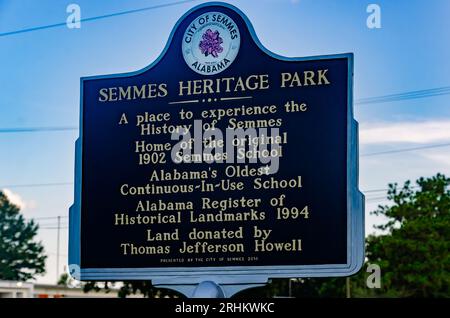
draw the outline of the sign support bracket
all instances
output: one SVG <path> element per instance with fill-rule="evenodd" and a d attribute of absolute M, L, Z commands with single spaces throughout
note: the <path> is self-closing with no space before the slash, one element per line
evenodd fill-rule
<path fill-rule="evenodd" d="M 219 285 L 212 281 L 204 281 L 197 285 L 192 295 L 192 298 L 224 298 L 225 296 L 223 289 Z"/>
<path fill-rule="evenodd" d="M 243 290 L 249 289 L 250 288 L 263 287 L 267 284 L 265 283 L 223 284 L 220 284 L 215 281 L 211 280 L 206 280 L 196 284 L 154 284 L 154 286 L 158 288 L 162 288 L 174 290 L 190 298 L 229 298 L 235 294 Z"/>

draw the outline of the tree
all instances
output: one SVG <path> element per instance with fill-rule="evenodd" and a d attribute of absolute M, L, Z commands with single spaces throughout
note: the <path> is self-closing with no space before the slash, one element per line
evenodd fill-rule
<path fill-rule="evenodd" d="M 418 179 L 415 186 L 408 180 L 401 189 L 397 184 L 389 184 L 388 199 L 392 202 L 388 205 L 380 206 L 372 214 L 385 218 L 386 223 L 374 227 L 383 231 L 382 235 L 369 235 L 366 240 L 366 250 L 367 264 L 378 264 L 381 269 L 381 289 L 370 289 L 365 285 L 369 274 L 363 270 L 351 277 L 351 297 L 450 297 L 449 289 L 450 281 L 450 179 L 439 173 L 435 177 Z M 307 278 L 293 285 L 292 295 L 296 297 L 345 297 L 345 278 Z M 274 281 L 265 287 L 240 293 L 240 295 L 287 295 L 287 280 L 282 280 L 278 282 Z"/>
<path fill-rule="evenodd" d="M 0 191 L 0 279 L 24 281 L 34 278 L 36 275 L 45 273 L 45 263 L 46 257 L 42 243 L 33 241 L 38 231 L 38 226 L 33 220 L 29 221 L 25 220 L 18 207 L 10 202 L 4 193 Z"/>
<path fill-rule="evenodd" d="M 64 273 L 62 274 L 61 274 L 57 282 L 57 285 L 61 286 L 70 287 L 79 287 L 84 285 L 80 282 L 71 277 L 68 273 Z"/>
<path fill-rule="evenodd" d="M 138 294 L 148 298 L 160 298 L 169 297 L 171 298 L 178 297 L 176 298 L 183 297 L 183 295 L 175 291 L 167 289 L 158 288 L 154 287 L 150 281 L 124 281 L 118 284 L 122 286 L 117 290 L 119 298 L 125 298 L 128 296 Z M 83 289 L 85 293 L 92 292 L 90 291 L 98 292 L 103 289 L 106 292 L 110 292 L 115 286 L 115 282 L 88 282 L 83 285 Z"/>
<path fill-rule="evenodd" d="M 57 285 L 62 286 L 69 286 L 72 279 L 69 274 L 65 273 L 64 273 L 62 274 L 61 274 L 58 280 Z"/>
<path fill-rule="evenodd" d="M 408 180 L 401 189 L 395 184 L 389 184 L 388 199 L 394 202 L 389 206 L 380 206 L 373 214 L 387 218 L 387 223 L 376 227 L 382 230 L 387 234 L 367 237 L 367 255 L 369 262 L 376 263 L 381 267 L 382 286 L 381 293 L 387 295 L 407 297 L 449 297 L 450 275 L 450 192 L 449 188 L 450 179 L 441 174 L 435 176 L 427 179 L 421 178 L 416 181 L 418 190 L 416 190 Z"/>

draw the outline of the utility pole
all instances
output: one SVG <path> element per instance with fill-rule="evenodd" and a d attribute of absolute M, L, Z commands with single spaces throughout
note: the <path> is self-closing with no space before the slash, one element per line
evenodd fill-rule
<path fill-rule="evenodd" d="M 350 277 L 346 277 L 346 298 L 351 298 L 350 282 Z"/>
<path fill-rule="evenodd" d="M 60 229 L 61 221 L 60 223 L 61 217 L 62 216 L 58 216 L 57 219 L 57 255 L 56 268 L 57 282 L 58 284 L 59 276 L 59 266 L 60 248 Z"/>

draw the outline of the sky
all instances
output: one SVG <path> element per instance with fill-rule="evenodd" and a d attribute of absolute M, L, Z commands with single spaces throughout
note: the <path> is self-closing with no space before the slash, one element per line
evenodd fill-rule
<path fill-rule="evenodd" d="M 0 188 L 20 207 L 27 218 L 36 218 L 41 225 L 38 235 L 49 257 L 46 266 L 47 273 L 36 281 L 43 283 L 56 283 L 56 217 L 62 215 L 60 274 L 67 262 L 67 222 L 68 208 L 73 202 L 74 143 L 78 135 L 78 130 L 26 132 L 9 132 L 14 129 L 40 127 L 77 127 L 79 118 L 79 77 L 136 71 L 152 63 L 161 53 L 176 22 L 185 12 L 204 1 L 155 0 L 111 1 L 91 0 L 0 0 Z M 386 189 L 388 183 L 415 180 L 422 176 L 431 176 L 439 172 L 450 175 L 450 146 L 374 155 L 369 154 L 395 150 L 450 143 L 450 59 L 450 0 L 347 1 L 325 0 L 241 0 L 228 2 L 240 8 L 250 19 L 259 39 L 266 48 L 280 55 L 298 57 L 353 52 L 355 57 L 354 74 L 354 100 L 446 87 L 446 94 L 380 103 L 361 103 L 353 106 L 360 130 L 360 189 L 366 193 L 366 234 L 374 233 L 373 225 L 384 221 L 369 214 L 380 204 L 385 204 L 385 192 L 371 190 Z M 64 24 L 69 14 L 65 10 L 71 2 L 79 5 L 83 19 L 154 6 L 160 6 L 153 9 L 81 22 L 81 29 L 70 29 Z M 370 14 L 366 11 L 369 4 L 377 4 L 380 8 L 381 28 L 368 28 L 366 21 Z M 13 32 L 55 24 L 62 25 L 25 32 Z"/>

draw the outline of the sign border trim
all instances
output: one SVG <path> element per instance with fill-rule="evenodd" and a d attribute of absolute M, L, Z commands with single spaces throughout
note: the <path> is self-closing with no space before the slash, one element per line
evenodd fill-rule
<path fill-rule="evenodd" d="M 69 272 L 75 278 L 81 280 L 152 280 L 153 285 L 162 284 L 167 285 L 196 284 L 209 279 L 219 284 L 256 283 L 264 283 L 270 278 L 313 277 L 326 277 L 349 276 L 359 272 L 364 262 L 364 195 L 358 190 L 358 124 L 353 116 L 353 53 L 300 57 L 285 57 L 272 52 L 265 48 L 259 40 L 250 21 L 241 10 L 230 4 L 219 2 L 209 2 L 194 7 L 185 13 L 176 23 L 163 50 L 156 60 L 149 65 L 140 70 L 126 73 L 81 77 L 80 82 L 80 112 L 79 137 L 75 143 L 75 172 L 74 203 L 69 210 Z M 219 6 L 235 11 L 244 21 L 254 41 L 263 52 L 272 57 L 282 61 L 302 61 L 344 58 L 348 60 L 347 150 L 347 264 L 295 265 L 267 266 L 231 266 L 209 267 L 113 268 L 86 268 L 80 269 L 81 247 L 81 207 L 83 116 L 83 92 L 84 82 L 88 80 L 104 79 L 133 76 L 146 72 L 159 63 L 171 46 L 175 32 L 186 17 L 201 8 Z"/>

